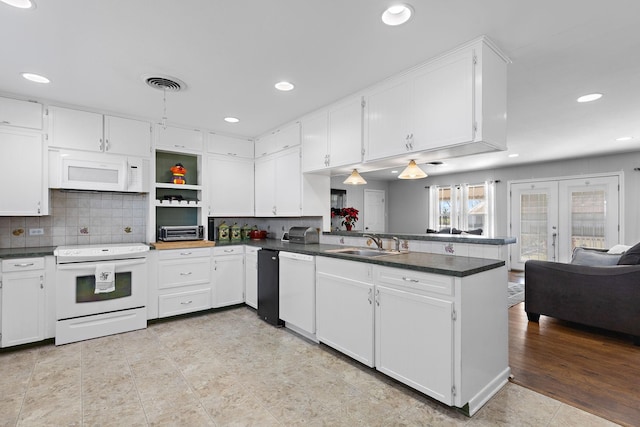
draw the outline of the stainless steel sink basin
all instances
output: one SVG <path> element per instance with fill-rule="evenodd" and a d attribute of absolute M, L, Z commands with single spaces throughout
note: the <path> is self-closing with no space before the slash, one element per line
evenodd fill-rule
<path fill-rule="evenodd" d="M 401 254 L 401 252 L 390 250 L 385 250 L 362 248 L 344 248 L 338 249 L 326 250 L 325 252 L 360 256 L 367 257 L 372 257 Z"/>

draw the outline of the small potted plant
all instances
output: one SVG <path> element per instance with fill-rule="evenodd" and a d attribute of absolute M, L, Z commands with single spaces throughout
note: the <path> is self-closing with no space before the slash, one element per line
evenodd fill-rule
<path fill-rule="evenodd" d="M 347 207 L 345 208 L 336 208 L 332 209 L 332 217 L 337 216 L 343 218 L 341 224 L 344 225 L 347 231 L 351 231 L 355 223 L 358 219 L 358 215 L 359 211 L 352 207 Z"/>

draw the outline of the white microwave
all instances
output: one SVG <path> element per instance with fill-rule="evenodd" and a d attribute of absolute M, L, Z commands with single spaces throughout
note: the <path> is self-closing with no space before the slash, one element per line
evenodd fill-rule
<path fill-rule="evenodd" d="M 84 190 L 124 192 L 149 192 L 149 159 L 100 153 L 91 153 L 66 150 L 49 150 L 49 188 Z"/>

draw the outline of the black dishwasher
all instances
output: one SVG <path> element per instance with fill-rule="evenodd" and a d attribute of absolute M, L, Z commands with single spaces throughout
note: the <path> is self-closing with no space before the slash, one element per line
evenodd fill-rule
<path fill-rule="evenodd" d="M 259 317 L 269 323 L 275 326 L 281 326 L 285 323 L 279 319 L 279 252 L 274 250 L 262 249 L 258 251 L 258 307 L 257 312 Z"/>

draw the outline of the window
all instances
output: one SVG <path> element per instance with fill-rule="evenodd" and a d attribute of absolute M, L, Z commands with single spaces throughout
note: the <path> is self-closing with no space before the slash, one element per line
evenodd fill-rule
<path fill-rule="evenodd" d="M 430 187 L 430 216 L 429 220 L 430 228 L 439 231 L 448 228 L 454 228 L 465 231 L 479 229 L 483 230 L 482 234 L 492 236 L 494 231 L 495 213 L 495 185 L 492 181 L 479 184 L 464 184 L 448 186 L 436 186 Z"/>

